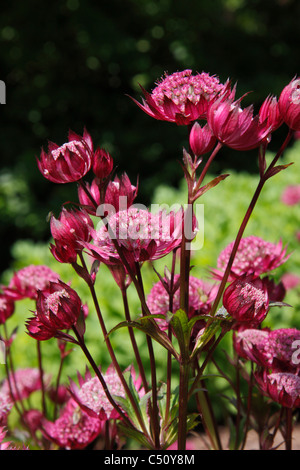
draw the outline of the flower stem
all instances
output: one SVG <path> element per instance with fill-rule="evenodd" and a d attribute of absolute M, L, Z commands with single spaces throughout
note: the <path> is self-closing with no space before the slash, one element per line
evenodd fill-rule
<path fill-rule="evenodd" d="M 127 417 L 120 408 L 119 406 L 114 400 L 109 391 L 106 383 L 99 369 L 95 363 L 92 357 L 81 336 L 74 325 L 72 328 L 74 332 L 77 339 L 78 343 L 87 359 L 89 363 L 93 369 L 101 384 L 106 395 L 106 396 L 110 403 L 119 414 L 120 416 L 128 426 L 133 427 Z"/>
<path fill-rule="evenodd" d="M 292 439 L 293 419 L 293 412 L 292 408 L 288 408 L 286 407 L 285 411 L 286 419 L 285 438 L 285 446 L 286 450 L 292 450 Z"/>
<path fill-rule="evenodd" d="M 132 405 L 136 412 L 137 417 L 142 428 L 144 425 L 143 420 L 136 405 L 135 400 L 126 381 L 124 377 L 121 369 L 116 357 L 108 335 L 108 334 L 103 318 L 96 293 L 92 282 L 87 282 L 94 304 L 99 321 L 102 331 L 106 345 L 114 366 L 119 377 L 121 381 L 125 391 Z M 80 256 L 83 267 L 87 270 L 84 259 L 81 252 Z"/>
<path fill-rule="evenodd" d="M 264 185 L 267 180 L 271 175 L 272 170 L 288 144 L 294 132 L 289 129 L 288 135 L 274 158 L 265 172 L 265 173 L 260 175 L 260 179 L 251 201 L 246 212 L 239 229 L 233 246 L 232 251 L 230 256 L 222 279 L 213 305 L 211 311 L 212 316 L 215 314 L 229 276 L 238 247 L 246 227 L 260 195 Z"/>
<path fill-rule="evenodd" d="M 179 395 L 179 403 L 178 426 L 178 450 L 186 450 L 187 425 L 187 420 L 188 398 L 188 384 L 190 368 L 190 364 L 187 362 L 182 362 L 180 365 Z"/>
<path fill-rule="evenodd" d="M 145 372 L 142 361 L 140 356 L 138 347 L 136 341 L 133 329 L 132 327 L 128 327 L 129 333 L 129 334 L 134 352 L 138 366 L 139 371 L 143 384 L 146 393 L 147 393 L 149 388 L 145 374 Z M 128 302 L 127 293 L 127 289 L 124 287 L 121 288 L 124 310 L 126 320 L 130 323 L 131 319 Z"/>
<path fill-rule="evenodd" d="M 159 437 L 160 433 L 159 414 L 158 404 L 157 399 L 157 388 L 156 369 L 155 358 L 151 336 L 146 335 L 146 339 L 148 347 L 150 361 L 151 377 L 152 399 L 152 407 L 151 418 L 154 437 L 155 446 L 156 450 L 160 448 L 160 442 Z M 140 263 L 136 262 L 136 266 L 137 278 L 140 286 L 140 290 L 145 301 L 143 283 L 139 264 Z M 142 310 L 143 316 L 147 314 L 142 306 Z"/>

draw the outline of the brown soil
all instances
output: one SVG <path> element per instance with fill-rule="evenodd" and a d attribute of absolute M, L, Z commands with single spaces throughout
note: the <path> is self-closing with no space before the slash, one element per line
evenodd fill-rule
<path fill-rule="evenodd" d="M 245 447 L 245 450 L 259 450 L 259 446 L 258 435 L 253 431 L 249 431 Z M 196 437 L 192 439 L 193 442 L 197 450 L 210 450 L 209 441 L 206 436 L 200 434 L 200 437 Z M 297 424 L 294 428 L 293 433 L 292 450 L 300 450 L 300 424 Z M 228 450 L 229 433 L 227 428 L 219 428 L 220 436 L 223 448 L 223 450 Z M 284 441 L 280 432 L 278 432 L 274 441 L 274 445 L 273 447 L 279 450 L 285 450 L 285 445 Z"/>

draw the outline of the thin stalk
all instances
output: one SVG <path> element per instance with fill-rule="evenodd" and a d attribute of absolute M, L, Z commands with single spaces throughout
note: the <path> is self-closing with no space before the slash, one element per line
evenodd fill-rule
<path fill-rule="evenodd" d="M 37 353 L 39 370 L 41 385 L 42 404 L 42 408 L 44 416 L 46 417 L 47 415 L 46 409 L 45 390 L 44 375 L 42 363 L 42 359 L 41 346 L 40 341 L 37 341 Z"/>
<path fill-rule="evenodd" d="M 206 356 L 204 361 L 199 369 L 197 374 L 194 379 L 193 383 L 189 391 L 189 399 L 195 391 L 199 384 L 202 378 L 203 373 L 209 361 L 210 361 L 215 350 L 228 330 L 225 328 L 223 328 L 217 339 L 216 339 L 214 343 L 211 347 Z"/>
<path fill-rule="evenodd" d="M 194 213 L 193 206 L 189 198 L 188 200 L 188 207 L 186 212 L 184 216 L 183 229 L 182 239 L 181 243 L 180 262 L 180 308 L 184 310 L 188 315 L 189 307 L 189 284 L 190 262 L 191 252 L 190 248 L 190 244 L 192 236 L 193 211 Z"/>
<path fill-rule="evenodd" d="M 158 403 L 157 390 L 156 367 L 155 358 L 151 336 L 146 335 L 146 339 L 149 353 L 150 363 L 151 376 L 152 402 L 152 409 L 151 418 L 154 436 L 155 446 L 156 450 L 160 448 L 160 441 L 159 437 L 160 433 L 159 414 Z M 136 267 L 137 277 L 142 294 L 145 300 L 144 291 L 142 278 L 139 263 L 136 262 Z M 147 314 L 142 307 L 143 316 Z"/>
<path fill-rule="evenodd" d="M 190 364 L 188 362 L 184 362 L 180 364 L 180 370 L 179 393 L 179 403 L 178 426 L 178 450 L 186 450 L 187 426 L 187 419 L 188 401 L 187 396 L 188 398 L 188 385 L 190 368 Z"/>
<path fill-rule="evenodd" d="M 244 435 L 242 444 L 240 450 L 244 450 L 246 444 L 249 427 L 250 421 L 250 417 L 252 401 L 252 394 L 254 377 L 253 370 L 253 363 L 251 360 L 251 372 L 249 380 L 248 394 L 247 405 L 247 409 L 246 420 L 244 430 Z"/>
<path fill-rule="evenodd" d="M 218 153 L 221 150 L 222 146 L 222 145 L 219 141 L 216 146 L 212 152 L 203 169 L 197 182 L 197 189 L 199 189 L 208 171 L 211 164 Z"/>
<path fill-rule="evenodd" d="M 138 347 L 136 341 L 133 329 L 132 327 L 128 327 L 129 333 L 129 334 L 134 352 L 136 359 L 139 371 L 143 384 L 146 393 L 147 393 L 149 389 L 147 381 L 143 364 L 140 356 Z M 124 309 L 126 321 L 128 322 L 132 321 L 131 320 L 130 312 L 128 302 L 127 294 L 127 290 L 124 286 L 121 289 Z"/>
<path fill-rule="evenodd" d="M 101 384 L 106 395 L 106 396 L 110 403 L 119 414 L 120 416 L 129 427 L 133 427 L 131 423 L 127 417 L 113 398 L 110 393 L 104 378 L 102 374 L 93 359 L 81 336 L 74 325 L 72 328 L 77 339 L 78 343 L 89 363 L 93 369 Z"/>
<path fill-rule="evenodd" d="M 260 195 L 266 181 L 271 176 L 271 172 L 284 150 L 288 144 L 294 132 L 289 129 L 288 135 L 274 158 L 265 172 L 265 173 L 260 175 L 260 179 L 251 201 L 238 231 L 226 268 L 217 293 L 214 303 L 211 310 L 212 317 L 216 311 L 222 295 L 229 276 L 232 266 L 240 241 Z"/>
<path fill-rule="evenodd" d="M 292 408 L 287 408 L 286 406 L 285 411 L 286 418 L 285 437 L 285 446 L 286 450 L 292 450 L 292 440 L 293 420 L 293 412 Z"/>
<path fill-rule="evenodd" d="M 165 423 L 168 423 L 170 408 L 171 395 L 172 369 L 172 357 L 170 351 L 167 351 L 167 378 L 166 383 L 167 387 L 166 394 L 166 406 L 165 419 Z M 176 257 L 177 249 L 175 249 L 172 254 L 172 260 L 171 275 L 170 282 L 169 305 L 169 311 L 173 314 L 173 307 L 174 295 L 173 291 L 174 287 L 174 279 L 175 275 Z M 170 325 L 168 328 L 168 337 L 172 342 L 172 329 Z"/>
<path fill-rule="evenodd" d="M 56 379 L 55 396 L 55 403 L 53 415 L 53 421 L 55 421 L 57 416 L 58 403 L 58 399 L 59 387 L 62 371 L 63 367 L 64 358 L 62 355 L 61 358 L 60 363 Z"/>
<path fill-rule="evenodd" d="M 102 331 L 107 348 L 114 366 L 119 377 L 121 381 L 125 391 L 132 405 L 136 412 L 137 417 L 141 426 L 141 427 L 145 427 L 144 426 L 143 420 L 137 407 L 133 396 L 124 377 L 121 369 L 116 357 L 108 335 L 108 334 L 103 318 L 96 293 L 94 287 L 94 286 L 91 282 L 87 282 L 94 304 L 99 321 Z M 83 267 L 87 270 L 84 259 L 82 253 L 80 253 L 80 256 Z"/>
<path fill-rule="evenodd" d="M 234 449 L 237 450 L 238 448 L 240 431 L 241 415 L 241 406 L 240 385 L 240 368 L 238 358 L 236 355 L 236 410 L 237 408 L 236 425 L 235 423 L 236 431 Z"/>

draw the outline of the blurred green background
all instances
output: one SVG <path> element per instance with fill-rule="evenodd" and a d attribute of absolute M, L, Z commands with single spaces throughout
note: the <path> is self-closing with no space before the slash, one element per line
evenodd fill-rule
<path fill-rule="evenodd" d="M 268 94 L 279 95 L 281 89 L 298 73 L 300 3 L 295 0 L 188 0 L 184 1 L 156 0 L 70 0 L 46 2 L 30 0 L 25 2 L 3 1 L 1 5 L 0 30 L 0 79 L 5 81 L 7 94 L 6 105 L 1 106 L 0 170 L 1 272 L 11 263 L 10 246 L 20 238 L 47 240 L 49 236 L 47 215 L 50 210 L 58 211 L 63 201 L 76 199 L 76 186 L 57 186 L 46 181 L 39 173 L 35 160 L 42 146 L 47 147 L 47 139 L 62 145 L 66 140 L 69 128 L 80 134 L 86 125 L 96 145 L 105 146 L 112 154 L 120 172 L 126 171 L 135 182 L 138 174 L 140 179 L 139 202 L 149 203 L 158 184 L 166 183 L 176 187 L 181 179 L 180 161 L 183 146 L 187 146 L 185 128 L 155 121 L 141 112 L 126 95 L 140 97 L 139 83 L 150 90 L 166 70 L 170 73 L 186 68 L 218 75 L 222 82 L 229 77 L 238 84 L 237 95 L 252 91 L 245 99 L 245 105 L 253 102 L 257 108 Z M 244 159 L 239 153 L 223 150 L 222 163 L 238 170 L 256 171 L 256 157 Z M 280 129 L 272 143 L 275 147 L 282 137 Z"/>

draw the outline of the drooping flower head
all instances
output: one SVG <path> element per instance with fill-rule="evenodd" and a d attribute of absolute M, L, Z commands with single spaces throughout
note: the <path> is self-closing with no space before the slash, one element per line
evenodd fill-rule
<path fill-rule="evenodd" d="M 53 255 L 59 262 L 75 262 L 77 258 L 77 254 L 83 250 L 82 242 L 89 242 L 91 238 L 90 229 L 94 227 L 94 224 L 88 214 L 83 210 L 72 210 L 63 208 L 57 220 L 52 214 L 50 221 L 50 228 L 52 236 L 54 240 L 54 245 L 50 243 L 50 248 Z"/>
<path fill-rule="evenodd" d="M 229 285 L 225 290 L 223 296 L 223 306 L 236 322 L 236 326 L 240 326 L 255 327 L 260 324 L 266 317 L 269 307 L 268 289 L 264 280 L 252 275 L 243 275 L 238 278 Z"/>
<path fill-rule="evenodd" d="M 39 170 L 45 178 L 55 183 L 67 183 L 77 181 L 84 177 L 91 167 L 93 156 L 93 145 L 91 137 L 85 128 L 82 137 L 71 131 L 69 133 L 69 141 L 61 146 L 49 141 L 48 148 L 48 152 L 46 152 L 42 149 L 40 158 L 37 162 Z"/>
<path fill-rule="evenodd" d="M 68 329 L 75 325 L 82 311 L 82 305 L 81 300 L 76 291 L 66 284 L 61 281 L 56 282 L 51 282 L 49 287 L 39 292 L 36 304 L 36 315 L 28 320 L 26 324 L 29 335 L 38 340 L 46 340 L 53 337 L 59 336 L 59 332 L 62 330 Z"/>
<path fill-rule="evenodd" d="M 42 290 L 48 286 L 50 282 L 54 282 L 59 280 L 59 275 L 46 265 L 29 265 L 15 272 L 6 290 L 15 300 L 20 300 L 24 298 L 36 299 L 38 290 Z"/>
<path fill-rule="evenodd" d="M 238 249 L 233 262 L 229 279 L 232 280 L 239 276 L 252 273 L 258 276 L 270 272 L 283 264 L 288 259 L 288 255 L 286 255 L 286 248 L 283 248 L 281 240 L 276 244 L 264 240 L 258 237 L 252 235 L 241 239 Z M 218 270 L 212 270 L 215 276 L 220 278 L 225 271 L 228 262 L 233 248 L 234 242 L 231 242 L 220 254 L 217 261 Z"/>
<path fill-rule="evenodd" d="M 258 385 L 262 393 L 274 401 L 287 408 L 298 408 L 300 405 L 300 377 L 296 374 L 288 372 L 280 372 L 268 373 L 267 369 L 262 369 L 255 374 Z"/>
<path fill-rule="evenodd" d="M 170 75 L 167 74 L 157 83 L 151 94 L 142 88 L 145 98 L 141 104 L 135 100 L 134 101 L 144 112 L 158 120 L 173 122 L 179 125 L 187 125 L 198 119 L 202 119 L 206 118 L 207 110 L 210 103 L 221 93 L 231 93 L 229 87 L 229 83 L 221 84 L 217 77 L 204 72 L 193 75 L 192 70 L 187 69 Z"/>
<path fill-rule="evenodd" d="M 57 420 L 52 422 L 44 420 L 42 431 L 46 438 L 57 444 L 60 448 L 68 450 L 77 450 L 86 448 L 88 445 L 98 437 L 102 430 L 103 424 L 97 417 L 93 417 L 88 414 L 80 407 L 76 401 L 71 398 L 68 401 Z"/>
<path fill-rule="evenodd" d="M 282 118 L 289 128 L 296 131 L 300 131 L 300 78 L 295 78 L 283 89 L 280 95 L 279 100 L 279 107 Z"/>
<path fill-rule="evenodd" d="M 250 360 L 259 364 L 260 365 L 266 366 L 267 362 L 264 354 L 266 342 L 268 341 L 269 335 L 269 330 L 265 329 L 251 328 L 245 328 L 247 329 L 242 329 L 236 332 L 233 337 L 233 345 L 235 349 L 239 356 L 245 359 Z"/>
<path fill-rule="evenodd" d="M 119 255 L 114 244 L 114 240 L 116 240 L 128 262 L 133 266 L 137 262 L 141 262 L 158 259 L 166 255 L 180 245 L 182 236 L 183 211 L 180 210 L 176 213 L 171 212 L 168 214 L 164 211 L 153 213 L 146 209 L 141 209 L 131 206 L 128 210 L 120 211 L 108 218 L 108 224 L 103 225 L 97 230 L 92 231 L 93 243 L 84 244 L 92 256 L 108 264 L 117 264 L 121 262 Z"/>
<path fill-rule="evenodd" d="M 243 109 L 240 104 L 241 99 L 234 101 L 234 99 L 220 97 L 208 108 L 207 120 L 212 132 L 218 141 L 222 144 L 236 150 L 250 150 L 258 147 L 270 133 L 270 128 L 266 126 L 265 122 L 261 123 L 258 116 L 253 116 L 253 106 L 251 105 Z"/>

